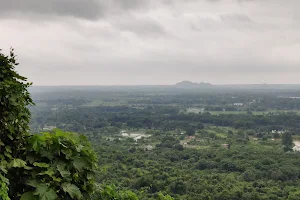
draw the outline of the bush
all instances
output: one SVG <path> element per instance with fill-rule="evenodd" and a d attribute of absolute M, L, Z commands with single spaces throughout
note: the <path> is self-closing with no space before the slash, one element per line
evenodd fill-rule
<path fill-rule="evenodd" d="M 33 105 L 33 102 L 27 89 L 32 83 L 28 83 L 26 78 L 19 75 L 15 70 L 15 68 L 18 64 L 16 61 L 16 57 L 12 49 L 8 57 L 0 52 L 0 161 L 0 199 L 8 199 L 8 196 L 15 198 L 22 192 L 23 188 L 21 183 L 22 175 L 24 169 L 17 169 L 25 166 L 24 164 L 26 139 L 28 135 L 30 115 L 28 108 L 29 105 Z"/>
<path fill-rule="evenodd" d="M 103 187 L 97 186 L 99 187 L 95 194 L 94 195 L 92 199 L 95 200 L 100 200 L 98 199 L 105 200 L 138 200 L 138 197 L 133 192 L 129 191 L 118 191 L 116 187 L 113 185 L 109 185 Z M 168 200 L 167 198 L 166 200 Z"/>
<path fill-rule="evenodd" d="M 33 135 L 28 138 L 26 162 L 31 169 L 27 172 L 30 172 L 26 183 L 28 186 L 28 192 L 24 194 L 33 198 L 35 196 L 53 195 L 53 199 L 59 198 L 64 199 L 68 198 L 75 199 L 88 198 L 94 189 L 95 179 L 94 181 L 97 160 L 96 156 L 85 136 L 72 133 L 64 132 L 56 129 L 53 133 L 44 133 Z M 44 193 L 37 192 L 42 189 Z"/>

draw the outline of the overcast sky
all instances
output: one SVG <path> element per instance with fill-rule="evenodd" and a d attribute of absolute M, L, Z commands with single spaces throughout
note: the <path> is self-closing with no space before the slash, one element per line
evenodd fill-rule
<path fill-rule="evenodd" d="M 184 80 L 199 82 L 209 82 L 213 84 L 266 83 L 300 83 L 300 0 L 46 0 L 0 0 L 0 47 L 6 53 L 11 46 L 15 48 L 20 64 L 17 70 L 36 85 L 122 85 L 171 84 Z"/>

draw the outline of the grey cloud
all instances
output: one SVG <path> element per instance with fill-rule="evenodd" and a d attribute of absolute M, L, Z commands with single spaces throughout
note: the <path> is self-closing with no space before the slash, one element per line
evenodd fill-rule
<path fill-rule="evenodd" d="M 98 18 L 103 15 L 103 6 L 101 2 L 97 0 L 49 0 L 0 0 L 0 16 L 10 15 L 11 16 L 15 14 L 28 15 L 34 14 L 41 15 L 49 15 L 68 16 L 87 19 L 94 20 Z"/>
<path fill-rule="evenodd" d="M 260 1 L 269 1 L 267 0 L 235 0 L 235 1 L 243 3 L 241 2 L 247 2 Z M 223 2 L 221 1 L 225 2 L 227 0 L 206 0 L 209 2 Z"/>
<path fill-rule="evenodd" d="M 169 84 L 185 79 L 198 82 L 203 81 L 215 83 L 251 83 L 263 80 L 269 83 L 281 82 L 292 83 L 299 83 L 299 71 L 300 59 L 298 54 L 300 50 L 299 37 L 300 28 L 299 23 L 300 16 L 297 11 L 300 1 L 296 0 L 285 1 L 281 0 L 234 0 L 191 0 L 18 0 L 0 0 L 0 31 L 0 40 L 1 48 L 8 50 L 10 46 L 15 47 L 20 63 L 20 73 L 27 77 L 37 85 L 106 84 Z"/>
<path fill-rule="evenodd" d="M 222 21 L 227 22 L 238 22 L 249 23 L 253 23 L 253 22 L 247 15 L 235 13 L 227 13 L 225 14 L 220 14 L 220 17 Z"/>
<path fill-rule="evenodd" d="M 209 31 L 228 30 L 232 29 L 239 30 L 260 30 L 260 25 L 255 22 L 248 16 L 244 14 L 236 13 L 224 13 L 220 14 L 216 14 L 208 16 L 199 16 L 195 13 L 194 16 L 187 17 L 188 22 L 189 20 L 190 27 L 192 30 L 197 31 Z"/>
<path fill-rule="evenodd" d="M 96 20 L 103 17 L 141 8 L 148 8 L 150 4 L 150 0 L 0 0 L 0 16 L 4 17 L 7 16 L 11 17 L 24 16 L 30 17 L 35 16 L 35 17 L 42 16 L 54 17 L 59 16 L 68 16 L 90 20 Z"/>
<path fill-rule="evenodd" d="M 115 6 L 119 6 L 122 9 L 126 9 L 124 10 L 130 9 L 128 10 L 132 9 L 136 9 L 140 8 L 147 7 L 150 5 L 150 0 L 114 0 L 112 1 Z"/>
<path fill-rule="evenodd" d="M 158 22 L 148 17 L 142 17 L 128 16 L 121 19 L 113 20 L 111 20 L 112 25 L 119 29 L 121 31 L 129 31 L 134 33 L 138 35 L 151 36 L 160 36 L 166 34 L 166 33 L 163 26 Z"/>

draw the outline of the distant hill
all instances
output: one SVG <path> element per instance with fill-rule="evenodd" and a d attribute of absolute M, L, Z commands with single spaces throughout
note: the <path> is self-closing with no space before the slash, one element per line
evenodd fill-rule
<path fill-rule="evenodd" d="M 203 82 L 199 83 L 188 81 L 181 81 L 183 82 L 176 83 L 175 86 L 178 87 L 209 87 L 213 85 L 209 83 L 205 83 Z"/>

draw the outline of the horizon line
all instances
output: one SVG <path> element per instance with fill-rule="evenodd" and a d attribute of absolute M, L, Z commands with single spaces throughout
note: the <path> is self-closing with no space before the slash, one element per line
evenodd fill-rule
<path fill-rule="evenodd" d="M 99 86 L 104 86 L 108 87 L 115 86 L 176 86 L 177 83 L 173 84 L 124 84 L 106 85 L 94 84 L 86 85 L 76 85 L 78 84 L 70 85 L 37 85 L 33 84 L 31 87 L 68 87 L 78 87 Z M 260 86 L 267 85 L 300 85 L 300 83 L 244 83 L 222 84 L 213 84 L 208 82 L 208 83 L 205 84 L 210 84 L 210 86 L 237 86 L 254 85 L 262 85 Z"/>

